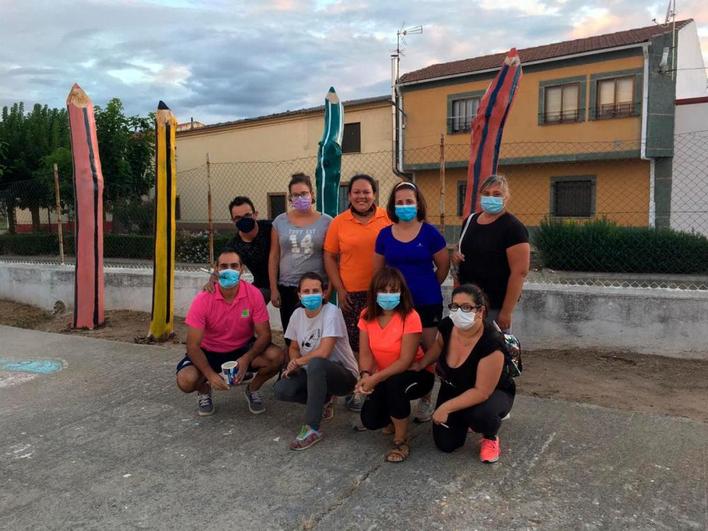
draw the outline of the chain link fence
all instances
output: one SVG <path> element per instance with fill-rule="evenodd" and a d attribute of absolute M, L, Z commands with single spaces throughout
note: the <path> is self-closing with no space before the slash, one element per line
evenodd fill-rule
<path fill-rule="evenodd" d="M 643 160 L 640 142 L 532 142 L 503 144 L 498 171 L 509 179 L 511 191 L 510 209 L 530 230 L 533 251 L 531 281 L 561 284 L 708 290 L 708 131 L 676 135 L 674 158 Z M 213 163 L 177 172 L 177 268 L 206 267 L 210 225 L 213 231 L 216 250 L 234 235 L 228 205 L 236 194 L 251 197 L 260 218 L 273 218 L 287 209 L 287 183 L 292 174 L 302 172 L 313 176 L 317 161 L 314 156 L 284 161 L 242 161 Z M 457 242 L 462 219 L 470 144 L 429 145 L 404 151 L 403 160 L 405 174 L 416 181 L 427 201 L 428 220 L 438 226 L 451 246 Z M 17 233 L 0 235 L 0 254 L 6 260 L 33 255 L 35 260 L 56 261 L 58 253 L 57 220 L 53 194 L 30 205 L 28 198 L 40 196 L 38 182 L 25 181 L 0 188 L 0 203 L 6 207 L 0 218 L 0 231 Z M 151 196 L 119 198 L 106 206 L 104 250 L 106 264 L 144 266 L 152 262 L 153 205 Z M 371 174 L 378 182 L 377 202 L 384 206 L 393 187 L 403 178 L 393 171 L 392 151 L 343 155 L 340 211 L 347 207 L 346 181 L 357 173 Z M 65 253 L 69 262 L 73 254 L 73 213 L 68 203 L 62 215 Z M 8 205 L 15 205 L 13 221 L 8 215 Z M 70 182 L 71 176 L 61 176 L 62 180 Z"/>

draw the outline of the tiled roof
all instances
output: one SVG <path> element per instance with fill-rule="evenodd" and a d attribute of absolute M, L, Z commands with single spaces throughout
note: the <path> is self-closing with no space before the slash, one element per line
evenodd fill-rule
<path fill-rule="evenodd" d="M 325 108 L 322 104 L 320 106 L 291 110 L 273 114 L 247 118 L 237 120 L 205 125 L 193 129 L 177 130 L 178 135 L 190 136 L 193 134 L 205 133 L 215 129 L 227 128 L 233 126 L 254 122 L 265 120 L 281 118 L 321 111 Z M 391 101 L 391 96 L 378 96 L 351 100 L 342 102 L 344 108 L 361 105 L 389 102 Z"/>
<path fill-rule="evenodd" d="M 617 32 L 522 49 L 518 50 L 522 64 L 525 63 L 596 51 L 646 42 L 655 36 L 672 31 L 672 25 L 654 25 Z M 401 83 L 415 83 L 442 77 L 458 75 L 499 68 L 507 52 L 503 52 L 494 54 L 432 65 L 403 75 L 400 80 Z M 676 22 L 676 28 L 679 29 L 691 22 L 691 19 Z"/>

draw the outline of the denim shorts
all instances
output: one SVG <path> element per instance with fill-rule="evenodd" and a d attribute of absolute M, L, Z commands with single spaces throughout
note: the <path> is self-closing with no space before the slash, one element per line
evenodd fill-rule
<path fill-rule="evenodd" d="M 228 352 L 224 352 L 222 353 L 209 351 L 205 349 L 202 349 L 211 368 L 217 373 L 221 373 L 221 364 L 222 364 L 228 361 L 236 361 L 250 349 L 255 341 L 255 339 L 251 339 L 244 347 Z M 181 359 L 176 368 L 177 373 L 185 367 L 193 365 L 193 363 L 188 354 L 185 354 L 184 358 Z"/>

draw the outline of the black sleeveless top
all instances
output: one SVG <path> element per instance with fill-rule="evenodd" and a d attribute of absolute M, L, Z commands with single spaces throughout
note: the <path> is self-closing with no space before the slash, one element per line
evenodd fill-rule
<path fill-rule="evenodd" d="M 440 322 L 438 328 L 443 341 L 443 350 L 437 362 L 436 373 L 440 376 L 442 384 L 446 392 L 454 396 L 461 394 L 475 386 L 478 365 L 480 360 L 498 350 L 505 352 L 503 337 L 490 325 L 486 325 L 480 338 L 464 362 L 459 367 L 453 368 L 449 367 L 447 359 L 451 333 L 454 326 L 450 318 L 447 317 Z M 503 370 L 496 388 L 515 395 L 515 384 L 505 366 Z"/>

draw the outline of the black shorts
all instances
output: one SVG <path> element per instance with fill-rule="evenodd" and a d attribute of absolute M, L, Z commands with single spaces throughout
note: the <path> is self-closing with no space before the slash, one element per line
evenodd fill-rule
<path fill-rule="evenodd" d="M 222 353 L 209 351 L 205 349 L 202 349 L 211 368 L 217 373 L 221 374 L 221 364 L 222 364 L 228 361 L 236 361 L 250 349 L 255 341 L 255 338 L 248 342 L 245 346 L 230 352 L 224 352 Z M 186 353 L 184 357 L 177 365 L 176 372 L 177 373 L 185 367 L 193 365 L 192 361 Z"/>
<path fill-rule="evenodd" d="M 443 307 L 442 303 L 437 304 L 421 305 L 413 307 L 420 316 L 423 328 L 436 328 L 442 319 Z"/>

